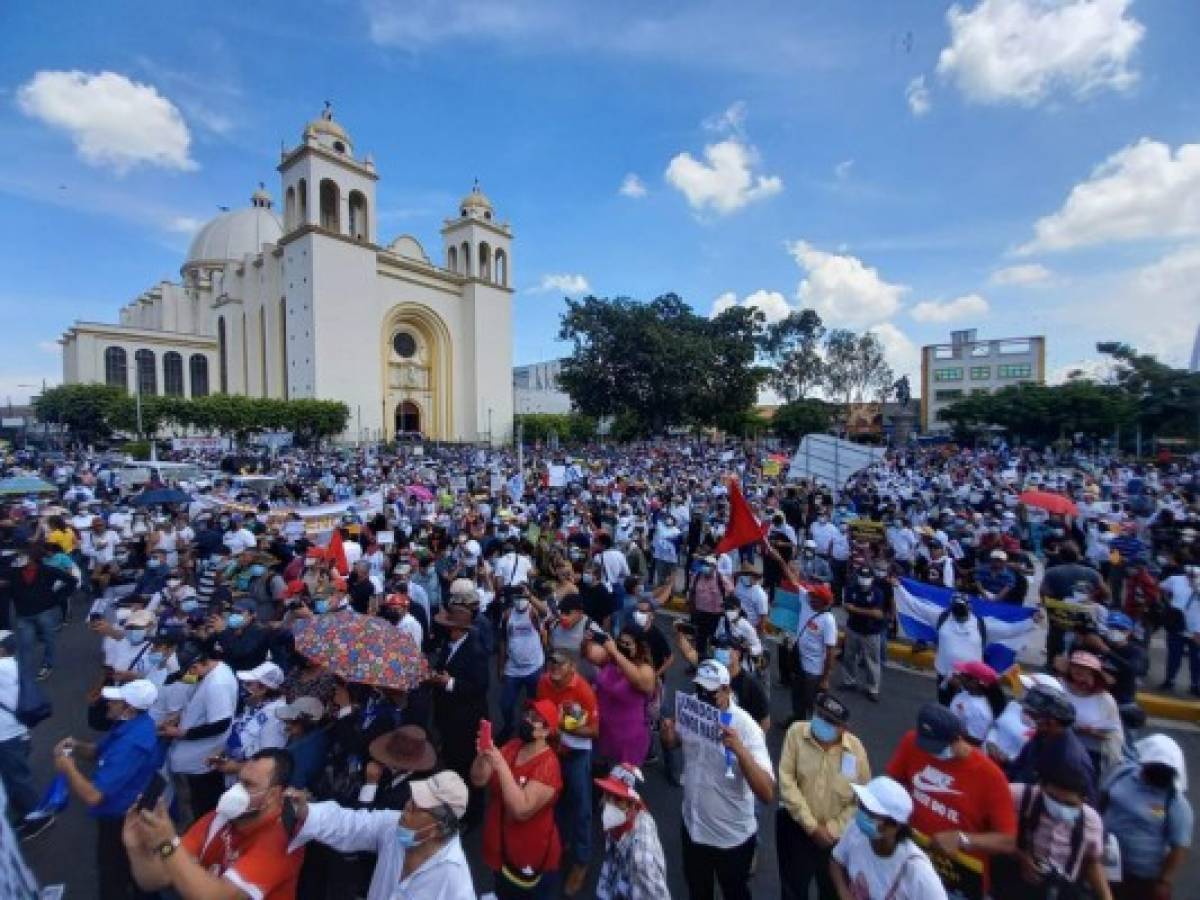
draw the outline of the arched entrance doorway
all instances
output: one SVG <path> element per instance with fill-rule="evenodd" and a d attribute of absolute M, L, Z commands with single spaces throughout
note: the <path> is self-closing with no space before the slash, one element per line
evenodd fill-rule
<path fill-rule="evenodd" d="M 405 401 L 398 404 L 395 414 L 395 432 L 397 436 L 406 435 L 416 435 L 421 434 L 421 418 L 419 406 L 410 401 Z"/>

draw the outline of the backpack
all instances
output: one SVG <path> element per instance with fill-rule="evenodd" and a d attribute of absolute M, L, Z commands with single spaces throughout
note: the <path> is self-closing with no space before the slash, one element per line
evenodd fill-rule
<path fill-rule="evenodd" d="M 981 638 L 982 647 L 985 652 L 988 646 L 986 621 L 980 615 L 972 610 L 972 614 L 974 615 Z M 951 614 L 949 608 L 940 614 L 936 622 L 935 631 L 940 634 L 940 630 L 943 625 L 949 618 Z"/>
<path fill-rule="evenodd" d="M 32 728 L 52 715 L 53 707 L 42 691 L 36 680 L 26 674 L 23 667 L 18 664 L 18 699 L 15 709 L 0 703 L 0 709 L 4 709 L 26 728 Z"/>

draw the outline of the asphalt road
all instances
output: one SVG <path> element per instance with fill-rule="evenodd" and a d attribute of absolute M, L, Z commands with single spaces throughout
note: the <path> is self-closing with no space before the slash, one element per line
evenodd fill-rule
<path fill-rule="evenodd" d="M 88 737 L 83 697 L 99 667 L 99 643 L 81 622 L 70 623 L 60 635 L 58 668 L 46 687 L 55 705 L 55 715 L 35 730 L 33 767 L 40 787 L 53 775 L 49 749 L 64 735 Z M 79 802 L 73 802 L 51 829 L 24 845 L 27 860 L 43 885 L 64 883 L 67 898 L 86 900 L 96 897 L 94 829 Z M 931 676 L 891 667 L 884 674 L 883 703 L 873 704 L 855 693 L 843 696 L 853 713 L 851 727 L 865 743 L 874 772 L 882 769 L 902 734 L 912 725 L 918 706 L 935 695 Z M 687 897 L 680 866 L 680 816 L 681 790 L 668 784 L 660 766 L 648 766 L 644 794 L 656 820 L 666 857 L 672 897 Z M 760 850 L 753 885 L 754 897 L 779 897 L 774 838 L 774 804 L 761 810 Z M 1200 760 L 1200 730 L 1154 722 L 1155 730 L 1164 730 L 1179 739 L 1188 760 Z M 479 861 L 479 831 L 465 837 L 468 856 L 473 860 L 476 885 L 481 894 L 491 889 L 490 875 Z M 776 686 L 771 691 L 773 721 L 784 721 L 789 711 L 787 690 Z M 1200 863 L 1193 852 L 1178 883 L 1200 884 Z M 777 761 L 784 733 L 776 726 L 767 737 L 772 757 Z M 669 687 L 685 683 L 683 664 L 677 662 L 671 674 Z M 592 896 L 590 884 L 580 896 Z"/>

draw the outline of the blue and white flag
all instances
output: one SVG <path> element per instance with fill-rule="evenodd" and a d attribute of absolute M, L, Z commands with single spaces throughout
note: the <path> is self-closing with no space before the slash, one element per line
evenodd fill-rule
<path fill-rule="evenodd" d="M 984 660 L 997 672 L 1004 672 L 1014 664 L 1016 657 L 1038 630 L 1034 618 L 1038 608 L 986 601 L 974 596 L 968 596 L 972 610 L 984 620 L 988 642 L 984 652 Z M 909 639 L 933 645 L 937 644 L 937 624 L 939 619 L 949 608 L 954 591 L 937 585 L 931 585 L 903 577 L 894 592 L 900 629 Z"/>

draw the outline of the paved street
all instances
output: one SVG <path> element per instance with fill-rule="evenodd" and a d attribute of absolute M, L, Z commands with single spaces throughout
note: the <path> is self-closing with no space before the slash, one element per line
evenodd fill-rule
<path fill-rule="evenodd" d="M 82 698 L 98 666 L 98 649 L 94 638 L 79 621 L 68 625 L 61 635 L 60 667 L 48 687 L 55 705 L 55 717 L 37 728 L 35 736 L 35 769 L 41 785 L 52 773 L 48 751 L 55 741 L 68 734 L 87 735 Z M 93 827 L 76 801 L 49 831 L 26 845 L 27 858 L 43 884 L 66 883 L 68 898 L 86 900 L 96 897 Z M 885 672 L 885 702 L 875 705 L 854 694 L 845 698 L 855 714 L 851 726 L 863 740 L 869 752 L 873 769 L 881 768 L 901 734 L 910 727 L 918 705 L 934 694 L 931 677 L 893 668 Z M 667 784 L 659 766 L 648 767 L 645 794 L 656 818 L 667 859 L 672 897 L 686 898 L 680 867 L 680 790 Z M 774 806 L 763 810 L 759 864 L 753 891 L 756 897 L 778 897 L 773 831 Z M 1190 727 L 1165 729 L 1180 741 L 1188 760 L 1200 760 L 1200 731 Z M 788 700 L 786 691 L 777 687 L 772 690 L 772 716 L 778 721 L 787 716 Z M 1181 883 L 1200 881 L 1200 866 L 1194 853 L 1189 859 Z M 768 737 L 772 756 L 777 759 L 784 734 L 775 727 Z M 481 892 L 489 890 L 490 876 L 480 865 L 475 869 L 476 883 Z M 468 856 L 478 861 L 478 830 L 466 838 Z M 684 681 L 683 665 L 677 663 L 672 673 L 673 686 Z"/>

